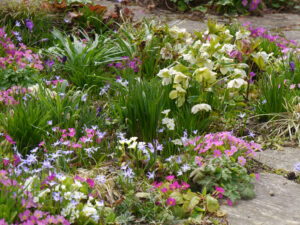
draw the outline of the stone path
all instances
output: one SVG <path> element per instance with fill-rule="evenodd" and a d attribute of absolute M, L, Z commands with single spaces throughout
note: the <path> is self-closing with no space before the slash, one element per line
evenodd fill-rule
<path fill-rule="evenodd" d="M 253 200 L 245 201 L 243 200 L 232 206 L 225 205 L 221 208 L 226 211 L 230 225 L 300 225 L 300 185 L 288 180 L 281 176 L 267 173 L 261 173 L 259 181 L 256 182 L 255 188 L 256 196 Z"/>
<path fill-rule="evenodd" d="M 237 202 L 237 204 L 231 207 L 226 205 L 222 206 L 223 210 L 227 211 L 228 219 L 231 225 L 300 225 L 300 185 L 279 175 L 268 173 L 261 173 L 260 178 L 255 185 L 255 189 L 256 197 L 252 200 L 242 200 Z M 290 172 L 294 170 L 294 164 L 300 161 L 300 148 L 284 148 L 281 150 L 267 150 L 258 154 L 257 160 L 262 163 L 274 169 L 281 169 Z"/>
<path fill-rule="evenodd" d="M 236 21 L 242 24 L 246 22 L 251 22 L 252 26 L 256 27 L 259 26 L 265 28 L 272 33 L 278 33 L 283 34 L 286 38 L 295 40 L 300 45 L 300 14 L 267 14 L 262 17 L 250 16 L 245 16 L 232 19 L 225 18 L 220 16 L 207 15 L 203 18 L 197 18 L 188 14 L 176 13 L 165 10 L 155 9 L 151 11 L 146 8 L 135 5 L 130 5 L 127 7 L 134 12 L 135 16 L 135 20 L 139 21 L 144 17 L 148 19 L 152 18 L 158 20 L 165 22 L 171 25 L 175 24 L 180 27 L 186 28 L 188 31 L 193 32 L 193 30 L 201 30 L 206 28 L 206 23 L 207 19 L 215 19 L 219 22 L 223 23 L 237 20 Z M 113 10 L 116 1 L 102 0 L 97 0 L 94 2 L 108 7 L 108 10 Z"/>

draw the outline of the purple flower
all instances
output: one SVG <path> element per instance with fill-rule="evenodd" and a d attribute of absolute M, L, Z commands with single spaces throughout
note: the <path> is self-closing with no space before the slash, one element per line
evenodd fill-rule
<path fill-rule="evenodd" d="M 243 0 L 242 3 L 242 4 L 244 7 L 248 4 L 248 0 Z"/>
<path fill-rule="evenodd" d="M 53 65 L 54 63 L 54 60 L 46 60 L 46 63 L 45 61 L 46 67 L 47 65 L 50 69 Z"/>
<path fill-rule="evenodd" d="M 249 79 L 250 83 L 253 83 L 253 79 L 252 81 L 253 78 L 256 74 L 254 72 L 250 72 L 249 76 L 250 74 L 250 81 Z"/>
<path fill-rule="evenodd" d="M 290 63 L 290 67 L 292 71 L 295 71 L 296 67 L 295 68 L 295 64 L 292 60 Z"/>
<path fill-rule="evenodd" d="M 99 117 L 102 110 L 101 106 L 97 108 L 97 112 L 96 117 Z"/>
<path fill-rule="evenodd" d="M 300 162 L 297 162 L 294 166 L 294 167 L 296 171 L 300 171 Z"/>
<path fill-rule="evenodd" d="M 66 62 L 67 58 L 67 56 L 63 56 L 62 61 L 64 64 Z"/>
<path fill-rule="evenodd" d="M 34 24 L 33 23 L 30 19 L 26 19 L 26 26 L 30 32 L 32 31 Z"/>

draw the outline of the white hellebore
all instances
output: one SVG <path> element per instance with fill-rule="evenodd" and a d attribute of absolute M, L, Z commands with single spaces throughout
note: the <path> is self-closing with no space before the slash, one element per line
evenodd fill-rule
<path fill-rule="evenodd" d="M 232 88 L 236 88 L 239 89 L 241 86 L 246 85 L 247 85 L 247 82 L 241 78 L 236 78 L 238 79 L 234 79 L 228 82 L 227 87 L 228 89 Z"/>
<path fill-rule="evenodd" d="M 199 112 L 200 111 L 204 111 L 208 112 L 212 110 L 210 105 L 203 103 L 202 104 L 198 104 L 193 106 L 191 110 L 193 114 L 195 114 Z"/>

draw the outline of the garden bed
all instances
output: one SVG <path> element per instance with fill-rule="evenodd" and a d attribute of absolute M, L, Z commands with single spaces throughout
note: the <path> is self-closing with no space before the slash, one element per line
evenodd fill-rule
<path fill-rule="evenodd" d="M 289 171 L 278 170 L 268 161 L 269 149 L 289 143 L 290 147 L 300 145 L 300 50 L 296 42 L 268 32 L 262 27 L 254 27 L 250 24 L 220 24 L 212 20 L 207 21 L 207 30 L 196 30 L 191 34 L 183 28 L 163 24 L 153 20 L 133 21 L 134 13 L 124 5 L 116 4 L 114 11 L 110 11 L 104 6 L 87 1 L 80 4 L 68 1 L 52 2 L 27 1 L 7 2 L 0 7 L 1 22 L 0 35 L 0 190 L 0 224 L 229 224 L 223 205 L 233 206 L 241 199 L 246 200 L 255 198 L 255 185 L 265 185 L 260 179 L 270 179 L 265 171 L 283 174 L 290 179 L 289 172 L 294 172 L 292 180 L 299 181 L 300 161 L 284 161 Z M 280 159 L 280 152 L 276 152 L 276 160 Z M 297 184 L 293 183 L 290 187 L 294 190 Z M 297 149 L 292 149 L 293 154 L 297 155 Z M 261 164 L 261 156 L 267 165 Z"/>

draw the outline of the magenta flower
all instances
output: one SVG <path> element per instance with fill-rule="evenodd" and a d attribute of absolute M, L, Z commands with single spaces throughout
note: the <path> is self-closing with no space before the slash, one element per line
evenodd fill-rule
<path fill-rule="evenodd" d="M 84 179 L 77 175 L 74 177 L 74 179 L 79 180 L 82 182 L 84 182 Z"/>
<path fill-rule="evenodd" d="M 157 188 L 161 186 L 162 184 L 162 182 L 158 183 L 157 182 L 156 180 L 152 185 L 155 187 L 153 188 Z"/>
<path fill-rule="evenodd" d="M 191 186 L 189 184 L 182 181 L 181 184 L 182 189 L 186 190 L 187 189 Z"/>
<path fill-rule="evenodd" d="M 228 197 L 227 201 L 228 205 L 232 206 L 232 202 Z"/>
<path fill-rule="evenodd" d="M 216 191 L 219 193 L 224 193 L 226 191 L 221 187 L 215 186 Z"/>
<path fill-rule="evenodd" d="M 162 188 L 161 191 L 163 193 L 165 193 L 169 190 L 166 188 Z"/>
<path fill-rule="evenodd" d="M 7 141 L 11 144 L 15 144 L 17 142 L 13 141 L 13 140 L 9 135 L 5 134 L 5 137 Z"/>
<path fill-rule="evenodd" d="M 0 221 L 0 225 L 8 225 L 4 219 L 1 219 Z"/>
<path fill-rule="evenodd" d="M 255 174 L 255 179 L 258 180 L 259 180 L 259 174 Z"/>
<path fill-rule="evenodd" d="M 86 181 L 87 182 L 89 186 L 93 188 L 95 185 L 95 183 L 93 179 L 88 178 Z"/>
<path fill-rule="evenodd" d="M 170 206 L 175 206 L 176 204 L 176 200 L 173 198 L 168 198 L 167 200 L 167 204 Z"/>

